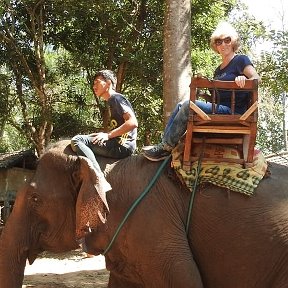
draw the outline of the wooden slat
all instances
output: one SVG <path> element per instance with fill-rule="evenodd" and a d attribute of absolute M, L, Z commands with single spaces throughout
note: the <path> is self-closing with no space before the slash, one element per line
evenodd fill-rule
<path fill-rule="evenodd" d="M 228 122 L 231 125 L 237 125 L 250 126 L 251 123 L 255 122 L 254 118 L 253 116 L 249 116 L 245 121 L 240 120 L 240 115 L 236 116 L 237 115 L 229 115 L 232 116 L 227 118 L 223 117 L 216 117 L 219 115 L 209 115 L 211 114 L 207 115 L 212 119 L 208 121 L 206 121 L 204 120 L 197 115 L 194 115 L 193 122 L 194 120 L 195 125 L 203 125 L 208 124 L 215 125 L 215 124 L 219 126 L 221 125 L 226 126 Z"/>
<path fill-rule="evenodd" d="M 190 108 L 203 120 L 211 120 L 211 118 L 202 110 L 197 106 L 194 102 L 190 101 Z"/>
<path fill-rule="evenodd" d="M 215 88 L 220 89 L 220 88 L 224 89 L 237 90 L 254 90 L 258 89 L 258 83 L 257 79 L 247 79 L 245 82 L 245 86 L 242 88 L 239 87 L 235 82 L 236 81 L 225 81 L 215 80 L 211 80 L 204 78 L 196 78 L 197 84 L 198 85 L 191 83 L 191 87 L 204 88 L 211 89 Z"/>
<path fill-rule="evenodd" d="M 250 129 L 249 129 L 246 127 L 237 127 L 227 126 L 229 127 L 221 126 L 194 126 L 193 131 L 193 132 L 204 133 L 214 133 L 233 134 L 250 134 Z"/>
<path fill-rule="evenodd" d="M 238 145 L 243 144 L 243 138 L 205 138 L 205 143 L 210 144 L 221 144 Z M 193 139 L 193 143 L 203 143 L 203 138 L 194 137 Z"/>
<path fill-rule="evenodd" d="M 238 119 L 245 121 L 251 114 L 255 112 L 255 111 L 258 107 L 258 101 L 256 101 L 256 103 L 255 101 L 243 115 L 242 113 L 242 116 Z"/>

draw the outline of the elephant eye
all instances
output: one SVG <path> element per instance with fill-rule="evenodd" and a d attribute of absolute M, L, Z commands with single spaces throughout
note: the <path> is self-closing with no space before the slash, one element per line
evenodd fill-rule
<path fill-rule="evenodd" d="M 34 203 L 38 203 L 39 201 L 38 195 L 37 194 L 33 194 L 31 197 L 32 202 Z"/>

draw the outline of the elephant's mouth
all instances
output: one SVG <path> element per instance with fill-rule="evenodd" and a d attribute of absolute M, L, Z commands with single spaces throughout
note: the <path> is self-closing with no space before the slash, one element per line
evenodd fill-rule
<path fill-rule="evenodd" d="M 85 237 L 83 237 L 77 240 L 77 241 L 79 245 L 80 246 L 81 246 L 83 251 L 86 252 L 88 251 L 86 251 L 87 247 L 86 244 Z"/>
<path fill-rule="evenodd" d="M 27 255 L 26 259 L 28 259 L 30 265 L 32 265 L 36 258 L 37 258 L 38 254 L 39 254 L 44 251 L 44 250 L 37 248 L 39 249 L 31 249 L 27 251 Z"/>
<path fill-rule="evenodd" d="M 88 225 L 86 225 L 80 229 L 76 229 L 76 242 L 77 240 L 78 244 L 81 244 L 82 243 L 82 239 L 89 233 L 92 231 L 91 226 L 90 228 L 89 223 L 86 224 Z"/>
<path fill-rule="evenodd" d="M 78 228 L 76 224 L 76 237 L 77 241 L 82 238 L 84 237 L 93 230 L 97 229 L 97 228 L 101 222 L 102 223 L 105 224 L 107 221 L 107 211 L 103 206 L 103 211 L 98 210 L 97 212 L 98 218 L 96 218 L 96 221 L 89 221 L 85 223 L 87 224 L 82 223 L 78 224 L 79 226 Z"/>
<path fill-rule="evenodd" d="M 83 238 L 79 239 L 79 241 L 78 242 L 84 252 L 92 255 L 98 255 L 103 253 L 103 250 L 95 249 L 95 247 L 89 247 L 87 242 L 86 241 L 84 236 Z"/>

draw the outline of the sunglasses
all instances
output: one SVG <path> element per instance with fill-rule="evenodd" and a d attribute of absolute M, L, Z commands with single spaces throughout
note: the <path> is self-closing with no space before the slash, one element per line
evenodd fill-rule
<path fill-rule="evenodd" d="M 215 46 L 219 46 L 224 42 L 226 44 L 230 44 L 231 42 L 231 37 L 227 37 L 223 39 L 218 38 L 220 39 L 215 39 L 215 42 L 213 42 L 217 45 Z"/>

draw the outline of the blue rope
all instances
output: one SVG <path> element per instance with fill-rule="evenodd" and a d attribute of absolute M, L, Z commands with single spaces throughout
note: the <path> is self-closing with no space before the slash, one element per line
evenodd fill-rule
<path fill-rule="evenodd" d="M 110 249 L 117 237 L 121 229 L 132 212 L 141 201 L 148 193 L 155 183 L 163 169 L 164 168 L 171 157 L 171 155 L 165 159 L 161 164 L 156 173 L 153 177 L 152 179 L 145 189 L 141 194 L 134 202 L 130 207 L 128 211 L 123 219 L 119 225 L 110 242 L 107 247 L 102 254 L 103 255 L 105 255 Z"/>
<path fill-rule="evenodd" d="M 192 211 L 194 200 L 195 195 L 197 187 L 199 177 L 201 168 L 203 154 L 205 149 L 206 141 L 205 143 L 205 138 L 204 136 L 202 143 L 203 144 L 200 155 L 198 161 L 196 175 L 194 183 L 193 188 L 190 199 L 189 204 L 188 214 L 187 216 L 186 227 L 185 232 L 186 230 L 186 235 L 188 236 L 189 229 L 191 218 Z"/>
<path fill-rule="evenodd" d="M 196 190 L 198 182 L 199 174 L 200 174 L 202 158 L 202 153 L 201 156 L 199 158 L 197 167 L 197 171 L 194 183 L 193 188 L 190 199 L 189 203 L 188 216 L 187 214 L 186 228 L 185 230 L 187 235 L 188 235 L 191 218 L 192 210 L 194 201 L 195 193 L 196 195 Z M 203 152 L 203 149 L 202 150 Z"/>

